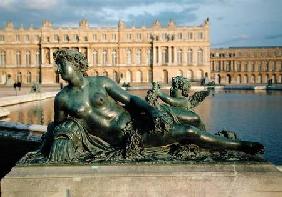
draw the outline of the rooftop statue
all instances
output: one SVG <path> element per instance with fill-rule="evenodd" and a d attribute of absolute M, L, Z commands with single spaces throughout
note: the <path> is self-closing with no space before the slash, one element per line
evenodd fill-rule
<path fill-rule="evenodd" d="M 60 75 L 68 84 L 56 95 L 54 103 L 54 122 L 49 124 L 47 133 L 42 138 L 42 146 L 38 152 L 27 154 L 19 163 L 46 163 L 50 162 L 61 163 L 81 162 L 85 163 L 109 161 L 113 162 L 126 161 L 165 161 L 202 160 L 209 158 L 214 160 L 226 158 L 226 151 L 238 160 L 246 160 L 263 151 L 264 146 L 257 142 L 241 141 L 236 138 L 231 138 L 221 133 L 215 135 L 204 130 L 204 125 L 197 114 L 193 110 L 208 94 L 208 92 L 200 92 L 188 97 L 190 85 L 186 78 L 174 77 L 170 96 L 161 92 L 158 83 L 153 83 L 153 88 L 148 93 L 146 100 L 130 94 L 109 78 L 102 76 L 87 76 L 88 63 L 84 56 L 79 52 L 72 50 L 61 49 L 54 52 L 54 59 Z M 160 99 L 165 103 L 159 104 Z"/>

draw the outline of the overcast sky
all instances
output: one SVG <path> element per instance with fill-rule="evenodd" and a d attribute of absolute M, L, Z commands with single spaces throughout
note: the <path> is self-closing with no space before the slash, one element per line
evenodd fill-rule
<path fill-rule="evenodd" d="M 48 19 L 56 26 L 78 26 L 79 21 L 83 18 L 87 18 L 91 26 L 116 26 L 119 19 L 124 20 L 129 27 L 134 25 L 137 27 L 144 26 L 150 26 L 154 20 L 159 19 L 162 25 L 167 25 L 169 19 L 173 19 L 177 25 L 200 25 L 208 16 L 210 19 L 210 30 L 211 46 L 214 48 L 234 46 L 282 46 L 282 0 L 173 0 L 75 0 L 0 0 L 0 27 L 4 27 L 7 20 L 12 20 L 15 26 L 19 27 L 22 23 L 26 28 L 32 24 L 35 28 L 41 25 L 43 19 Z"/>

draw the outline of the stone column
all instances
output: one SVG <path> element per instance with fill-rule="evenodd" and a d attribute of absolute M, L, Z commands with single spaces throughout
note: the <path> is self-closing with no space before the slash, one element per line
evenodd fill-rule
<path fill-rule="evenodd" d="M 86 48 L 87 52 L 87 59 L 89 66 L 93 66 L 93 56 L 91 55 L 90 48 L 88 47 Z"/>
<path fill-rule="evenodd" d="M 54 62 L 53 55 L 54 49 L 52 48 L 50 48 L 50 62 L 53 66 Z"/>
<path fill-rule="evenodd" d="M 183 65 L 187 65 L 188 64 L 187 61 L 187 47 L 184 47 L 183 51 L 181 52 L 183 52 L 182 59 Z"/>

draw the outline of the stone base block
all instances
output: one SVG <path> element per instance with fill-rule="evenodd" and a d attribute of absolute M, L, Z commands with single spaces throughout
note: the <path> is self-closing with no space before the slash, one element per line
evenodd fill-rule
<path fill-rule="evenodd" d="M 214 196 L 219 197 L 236 197 L 240 196 L 249 197 L 282 197 L 282 173 L 270 164 L 265 163 L 261 164 L 195 164 L 179 165 L 175 164 L 171 165 L 145 165 L 135 164 L 92 166 L 50 166 L 14 167 L 10 173 L 1 180 L 1 197 L 83 197 L 98 196 L 105 197 L 109 196 L 114 197 L 124 197 L 128 196 L 139 197 L 172 197 L 187 197 L 191 196 L 210 197 Z"/>

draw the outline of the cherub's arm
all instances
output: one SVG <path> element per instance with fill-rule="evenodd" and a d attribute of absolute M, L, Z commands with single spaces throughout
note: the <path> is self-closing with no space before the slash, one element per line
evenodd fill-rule
<path fill-rule="evenodd" d="M 209 95 L 209 91 L 202 91 L 194 93 L 190 98 L 189 96 L 189 101 L 191 108 L 194 108 L 195 107 L 201 102 Z"/>
<path fill-rule="evenodd" d="M 184 97 L 180 98 L 171 97 L 168 95 L 162 92 L 158 92 L 159 98 L 166 103 L 172 106 L 179 107 L 186 107 L 187 103 L 187 98 Z"/>

